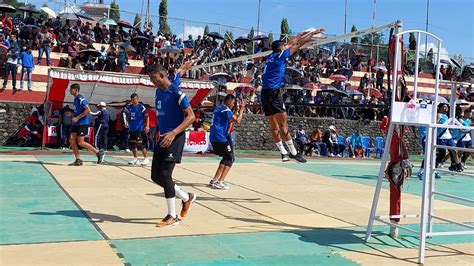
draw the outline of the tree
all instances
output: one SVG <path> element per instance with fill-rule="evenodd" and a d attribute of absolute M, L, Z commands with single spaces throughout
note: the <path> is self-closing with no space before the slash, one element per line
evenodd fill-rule
<path fill-rule="evenodd" d="M 352 37 L 351 39 L 351 43 L 354 44 L 360 43 L 359 42 L 359 38 L 357 37 Z M 358 30 L 355 25 L 352 25 L 351 32 L 357 32 Z"/>
<path fill-rule="evenodd" d="M 234 43 L 234 39 L 233 34 L 231 31 L 226 31 L 224 37 L 225 40 L 230 43 Z"/>
<path fill-rule="evenodd" d="M 206 36 L 210 31 L 209 27 L 208 26 L 207 24 L 204 29 L 204 36 Z"/>
<path fill-rule="evenodd" d="M 136 27 L 140 28 L 141 26 L 142 19 L 140 15 L 138 14 L 136 14 L 134 19 L 133 26 Z"/>
<path fill-rule="evenodd" d="M 429 62 L 433 62 L 434 57 L 434 53 L 433 48 L 429 48 L 431 49 L 428 51 L 427 57 L 427 61 Z"/>
<path fill-rule="evenodd" d="M 416 44 L 417 46 L 416 39 L 414 33 L 410 33 L 409 36 L 409 49 L 412 50 L 416 50 Z"/>
<path fill-rule="evenodd" d="M 147 24 L 147 28 L 148 26 L 151 30 L 152 29 L 154 25 L 152 20 L 153 19 L 149 18 Z"/>
<path fill-rule="evenodd" d="M 268 36 L 269 42 L 272 43 L 273 41 L 273 37 L 274 39 L 273 34 L 271 31 Z"/>
<path fill-rule="evenodd" d="M 167 7 L 167 0 L 161 0 L 159 7 L 159 14 L 160 18 L 159 19 L 159 31 L 163 34 L 171 35 L 172 34 L 171 29 L 167 21 L 167 14 L 168 16 Z"/>
<path fill-rule="evenodd" d="M 284 40 L 288 38 L 290 36 L 288 36 L 290 31 L 288 22 L 287 18 L 283 18 L 281 22 L 281 29 L 280 40 Z"/>
<path fill-rule="evenodd" d="M 116 21 L 120 20 L 120 10 L 119 4 L 118 4 L 114 1 L 112 1 L 110 5 L 109 18 L 110 18 Z"/>
<path fill-rule="evenodd" d="M 375 45 L 379 45 L 386 44 L 386 42 L 384 40 L 384 35 L 385 34 L 381 33 L 376 32 L 378 33 L 368 34 L 364 35 L 359 41 L 360 44 L 372 44 L 372 35 L 373 37 L 373 44 Z"/>
<path fill-rule="evenodd" d="M 252 27 L 248 35 L 247 34 L 247 38 L 251 41 L 248 43 L 247 42 L 246 49 L 248 53 L 252 53 L 254 52 L 253 50 L 254 46 L 253 48 L 254 43 L 253 42 L 255 35 L 255 31 L 254 27 Z"/>

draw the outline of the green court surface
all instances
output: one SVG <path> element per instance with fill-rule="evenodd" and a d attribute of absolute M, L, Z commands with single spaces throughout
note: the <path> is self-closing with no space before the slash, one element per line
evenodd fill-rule
<path fill-rule="evenodd" d="M 273 164 L 274 166 L 287 168 L 332 177 L 339 179 L 358 183 L 375 187 L 380 164 L 375 162 L 368 165 L 361 165 L 347 164 L 342 167 L 341 163 L 331 163 L 330 162 L 323 164 L 308 163 L 306 164 Z M 474 194 L 471 192 L 474 191 L 474 182 L 472 182 L 472 178 L 456 175 L 444 174 L 441 179 L 436 179 L 436 190 L 444 193 L 451 194 L 474 200 Z M 419 168 L 418 164 L 414 169 L 415 171 L 411 177 L 405 181 L 402 192 L 422 196 L 422 190 L 423 182 L 418 179 L 416 172 Z M 474 207 L 474 203 L 471 203 L 454 199 L 437 197 L 437 199 L 442 199 L 442 200 Z M 383 187 L 388 189 L 389 185 L 388 180 L 384 179 Z"/>
<path fill-rule="evenodd" d="M 94 227 L 65 194 L 50 175 L 39 162 L 10 162 L 0 161 L 1 170 L 0 173 L 0 208 L 1 212 L 0 219 L 0 244 L 29 243 L 34 243 L 64 241 L 93 240 L 103 239 Z M 78 211 L 78 215 L 83 219 L 71 219 L 62 215 L 56 215 L 56 210 L 65 210 Z"/>
<path fill-rule="evenodd" d="M 9 247 L 22 249 L 24 244 L 40 243 L 38 247 L 39 253 L 49 244 L 73 243 L 85 241 L 106 241 L 110 250 L 124 263 L 135 265 L 155 264 L 164 265 L 360 265 L 360 261 L 346 256 L 348 252 L 366 256 L 370 252 L 376 251 L 387 254 L 396 249 L 417 250 L 418 239 L 415 235 L 401 232 L 401 237 L 393 239 L 387 235 L 387 226 L 376 225 L 370 243 L 364 242 L 366 214 L 358 226 L 317 226 L 317 219 L 314 225 L 300 226 L 301 230 L 275 227 L 268 231 L 262 224 L 286 224 L 280 221 L 285 216 L 302 215 L 299 210 L 276 210 L 260 216 L 248 209 L 240 207 L 251 206 L 252 202 L 245 203 L 245 198 L 252 199 L 258 197 L 269 206 L 282 203 L 267 197 L 265 191 L 255 196 L 262 187 L 259 179 L 254 180 L 256 188 L 247 195 L 235 194 L 240 184 L 222 196 L 212 197 L 199 185 L 202 201 L 197 204 L 195 212 L 205 216 L 204 220 L 187 220 L 175 227 L 162 229 L 154 227 L 153 222 L 156 218 L 149 219 L 133 209 L 149 201 L 148 195 L 153 195 L 157 186 L 148 181 L 149 168 L 137 167 L 133 174 L 123 170 L 129 158 L 108 156 L 104 167 L 93 164 L 96 156 L 83 154 L 82 159 L 88 163 L 82 168 L 67 166 L 73 159 L 72 154 L 58 154 L 52 155 L 22 155 L 0 154 L 0 266 L 5 256 L 21 256 L 16 253 L 7 253 Z M 237 158 L 236 164 L 248 164 L 273 172 L 287 171 L 296 181 L 300 172 L 306 176 L 295 183 L 322 176 L 349 186 L 355 182 L 368 191 L 367 197 L 371 198 L 379 165 L 373 161 L 352 161 L 312 160 L 306 164 L 279 163 L 279 158 Z M 436 182 L 438 191 L 455 194 L 472 199 L 473 183 L 467 177 L 445 176 Z M 474 237 L 470 235 L 436 237 L 428 240 L 428 248 L 440 246 L 461 245 L 470 245 L 472 253 L 457 255 L 474 258 Z M 226 230 L 220 230 L 220 223 L 212 223 L 212 219 L 224 219 L 218 215 L 231 218 L 237 214 L 221 215 L 215 208 L 225 209 L 226 204 L 231 209 L 239 209 L 242 221 L 249 220 L 245 227 L 253 230 L 237 232 L 240 224 L 228 225 Z M 184 156 L 183 165 L 196 171 L 202 168 L 201 174 L 212 172 L 220 159 L 216 157 Z M 117 176 L 103 174 L 97 179 L 87 177 L 87 182 L 98 182 L 92 193 L 81 181 L 86 172 L 116 170 Z M 414 176 L 405 183 L 404 192 L 413 195 L 420 195 L 422 183 Z M 459 226 L 444 224 L 434 224 L 436 231 L 462 230 Z M 398 263 L 412 263 L 414 259 L 385 255 L 385 259 L 392 259 Z M 196 233 L 188 228 L 202 229 L 207 220 L 211 228 L 203 233 Z M 110 218 L 99 222 L 91 215 L 95 212 L 102 212 L 101 216 Z M 93 209 L 104 201 L 110 202 L 106 209 Z M 459 206 L 471 212 L 473 204 Z M 144 221 L 135 223 L 129 217 L 138 217 Z M 112 194 L 112 190 L 121 190 L 125 194 Z M 131 237 L 124 233 L 129 229 L 133 231 Z M 416 224 L 408 224 L 411 229 L 418 229 Z M 296 200 L 290 197 L 281 201 L 288 202 Z M 240 197 L 240 205 L 231 204 Z M 345 214 L 341 214 L 338 220 L 345 220 Z M 48 264 L 40 259 L 35 264 Z M 159 202 L 152 198 L 151 206 Z M 303 219 L 316 216 L 297 216 Z M 108 181 L 115 182 L 112 189 Z M 138 182 L 142 182 L 141 186 L 132 186 Z M 265 218 L 273 222 L 258 221 Z M 435 256 L 434 261 L 443 261 Z M 61 172 L 71 173 L 57 176 Z M 189 230 L 183 234 L 179 230 Z M 214 194 L 222 192 L 209 191 Z M 199 183 L 201 179 L 192 181 Z"/>

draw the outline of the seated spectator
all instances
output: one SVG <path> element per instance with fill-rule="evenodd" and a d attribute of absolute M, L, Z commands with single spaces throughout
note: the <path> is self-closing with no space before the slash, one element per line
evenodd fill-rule
<path fill-rule="evenodd" d="M 338 136 L 336 128 L 334 125 L 331 125 L 325 132 L 323 136 L 323 142 L 325 143 L 328 150 L 328 157 L 332 157 L 336 156 L 339 152 L 338 147 L 339 149 L 337 138 Z"/>
<path fill-rule="evenodd" d="M 364 154 L 362 139 L 362 137 L 360 134 L 360 130 L 356 130 L 356 132 L 352 134 L 351 139 L 349 146 L 350 151 L 349 152 L 350 156 L 352 156 L 352 158 L 362 158 Z"/>
<path fill-rule="evenodd" d="M 320 156 L 327 156 L 327 148 L 326 143 L 323 142 L 323 127 L 321 126 L 319 126 L 312 132 L 311 137 L 311 143 L 313 147 L 314 151 L 317 151 L 317 155 Z"/>
<path fill-rule="evenodd" d="M 124 48 L 123 47 L 119 47 L 119 50 L 117 58 L 117 63 L 120 68 L 116 70 L 118 71 L 116 72 L 122 72 L 123 74 L 126 70 L 126 66 L 128 63 L 128 55 Z"/>
<path fill-rule="evenodd" d="M 308 144 L 310 144 L 310 143 L 309 139 L 304 129 L 303 130 L 304 124 L 300 123 L 298 126 L 298 128 L 295 133 L 295 138 L 298 150 L 299 153 L 302 154 L 311 154 L 312 146 Z"/>

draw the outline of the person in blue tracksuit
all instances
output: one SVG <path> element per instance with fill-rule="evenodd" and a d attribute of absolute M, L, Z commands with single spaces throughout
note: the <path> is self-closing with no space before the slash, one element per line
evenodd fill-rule
<path fill-rule="evenodd" d="M 91 112 L 91 115 L 96 116 L 97 116 L 96 123 L 95 146 L 97 149 L 107 151 L 108 139 L 109 123 L 110 119 L 110 115 L 106 107 L 106 103 L 104 102 L 100 102 L 98 106 L 99 110 L 96 112 Z"/>

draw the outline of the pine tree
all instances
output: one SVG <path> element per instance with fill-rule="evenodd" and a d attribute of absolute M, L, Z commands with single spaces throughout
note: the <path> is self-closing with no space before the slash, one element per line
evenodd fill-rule
<path fill-rule="evenodd" d="M 207 24 L 204 29 L 204 36 L 206 36 L 209 32 L 210 34 L 210 30 Z"/>
<path fill-rule="evenodd" d="M 234 41 L 233 33 L 230 31 L 226 31 L 224 37 L 225 40 L 230 43 L 233 43 Z"/>
<path fill-rule="evenodd" d="M 116 21 L 120 20 L 120 10 L 119 4 L 118 4 L 114 1 L 112 1 L 111 5 L 110 3 L 110 7 L 109 18 L 110 18 Z"/>
<path fill-rule="evenodd" d="M 248 35 L 247 36 L 250 41 L 248 44 L 247 42 L 246 49 L 248 53 L 252 53 L 254 52 L 253 50 L 254 46 L 253 48 L 254 43 L 253 42 L 255 35 L 255 29 L 252 27 Z"/>
<path fill-rule="evenodd" d="M 351 39 L 351 43 L 354 44 L 355 44 L 359 43 L 359 38 L 357 37 L 352 37 Z M 358 31 L 358 30 L 355 25 L 352 25 L 351 32 L 355 32 Z"/>
<path fill-rule="evenodd" d="M 433 48 L 429 48 L 431 49 L 428 51 L 427 57 L 427 61 L 429 62 L 433 62 L 434 57 L 434 53 Z"/>
<path fill-rule="evenodd" d="M 283 18 L 281 22 L 281 29 L 280 40 L 285 40 L 289 38 L 289 35 L 290 31 L 288 22 L 287 18 Z"/>
<path fill-rule="evenodd" d="M 416 44 L 417 46 L 416 39 L 414 33 L 410 33 L 409 36 L 409 49 L 412 50 L 416 50 Z"/>
<path fill-rule="evenodd" d="M 136 27 L 140 28 L 141 26 L 142 19 L 140 15 L 138 14 L 136 14 L 134 19 L 133 26 Z"/>
<path fill-rule="evenodd" d="M 269 42 L 272 43 L 273 41 L 273 37 L 274 39 L 273 34 L 271 31 L 268 36 Z"/>
<path fill-rule="evenodd" d="M 168 16 L 167 7 L 167 0 L 161 0 L 159 7 L 159 14 L 160 18 L 159 19 L 159 31 L 163 34 L 171 35 L 172 34 L 171 29 L 167 21 L 167 14 Z"/>

